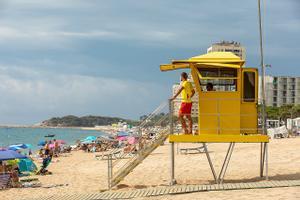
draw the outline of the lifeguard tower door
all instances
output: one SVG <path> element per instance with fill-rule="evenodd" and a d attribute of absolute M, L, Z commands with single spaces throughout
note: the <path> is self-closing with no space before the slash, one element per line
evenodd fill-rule
<path fill-rule="evenodd" d="M 242 98 L 241 107 L 241 133 L 244 134 L 258 134 L 258 122 L 257 118 L 258 114 L 258 73 L 257 69 L 253 68 L 242 68 L 242 89 L 241 93 Z"/>

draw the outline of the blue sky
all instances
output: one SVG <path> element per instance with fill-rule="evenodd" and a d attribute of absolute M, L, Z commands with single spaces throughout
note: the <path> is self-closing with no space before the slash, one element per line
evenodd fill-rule
<path fill-rule="evenodd" d="M 257 8 L 257 1 L 219 0 L 196 1 L 166 0 L 141 1 L 135 0 L 27 0 L 0 0 L 0 124 L 33 124 L 54 116 L 73 115 L 94 115 L 117 116 L 136 119 L 141 115 L 152 111 L 171 95 L 171 85 L 179 80 L 178 72 L 159 72 L 159 64 L 167 63 L 172 59 L 181 59 L 204 53 L 211 44 L 223 40 L 234 40 L 240 42 L 247 48 L 247 66 L 259 66 L 259 51 Z M 300 43 L 300 3 L 296 0 L 265 0 L 263 5 L 265 48 L 265 62 L 273 67 L 267 73 L 275 75 L 300 75 L 299 61 Z"/>

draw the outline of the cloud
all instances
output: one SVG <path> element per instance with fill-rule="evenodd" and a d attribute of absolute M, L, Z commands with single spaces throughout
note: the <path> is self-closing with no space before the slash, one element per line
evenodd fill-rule
<path fill-rule="evenodd" d="M 57 74 L 40 71 L 33 71 L 18 67 L 2 67 L 0 69 L 0 93 L 4 94 L 0 100 L 0 111 L 2 114 L 0 118 L 0 123 L 16 123 L 16 121 L 10 121 L 10 116 L 18 115 L 22 117 L 18 123 L 24 123 L 37 122 L 50 117 L 70 114 L 81 115 L 86 115 L 90 114 L 99 115 L 120 116 L 130 118 L 137 118 L 142 114 L 151 112 L 160 102 L 157 100 L 161 100 L 170 95 L 165 93 L 169 88 L 163 87 L 155 83 L 148 83 L 129 80 L 122 80 L 103 77 L 94 77 L 78 75 Z M 162 97 L 158 99 L 158 93 Z"/>
<path fill-rule="evenodd" d="M 14 39 L 19 39 L 21 38 L 26 39 L 30 39 L 34 40 L 39 39 L 45 38 L 43 39 L 49 40 L 49 38 L 53 38 L 57 37 L 59 38 L 66 37 L 78 37 L 87 38 L 104 37 L 108 37 L 117 36 L 118 34 L 114 32 L 109 31 L 99 30 L 87 32 L 78 32 L 58 31 L 41 31 L 43 30 L 37 31 L 23 30 L 10 27 L 2 27 L 4 26 L 0 27 L 0 38 L 1 40 Z"/>
<path fill-rule="evenodd" d="M 15 9 L 38 8 L 45 8 L 52 9 L 65 8 L 63 9 L 72 8 L 80 8 L 89 7 L 91 6 L 91 2 L 87 1 L 77 0 L 42 0 L 44 1 L 36 0 L 25 0 L 27 1 L 19 0 L 2 0 L 3 6 L 11 6 L 17 8 Z"/>
<path fill-rule="evenodd" d="M 206 48 L 212 43 L 222 40 L 234 40 L 240 42 L 246 47 L 247 55 L 247 65 L 256 67 L 259 63 L 259 45 L 256 1 L 248 1 L 238 4 L 236 0 L 229 0 L 225 3 L 221 0 L 202 1 L 192 0 L 187 3 L 180 0 L 151 1 L 117 0 L 104 1 L 98 0 L 9 0 L 0 2 L 0 91 L 3 96 L 0 100 L 0 122 L 15 122 L 25 123 L 36 122 L 52 116 L 70 114 L 102 114 L 134 117 L 149 112 L 161 101 L 169 96 L 170 85 L 165 85 L 178 80 L 176 72 L 161 75 L 158 69 L 159 63 L 166 63 L 173 59 L 186 58 L 206 52 Z M 288 73 L 299 74 L 299 70 L 295 67 L 298 62 L 299 42 L 299 15 L 296 11 L 299 6 L 296 0 L 288 1 L 273 0 L 266 2 L 264 9 L 265 57 L 266 63 L 272 64 L 275 74 L 283 74 Z"/>
<path fill-rule="evenodd" d="M 225 38 L 229 36 L 233 37 L 245 32 L 241 29 L 228 29 L 225 24 L 217 22 L 221 15 L 225 13 L 231 13 L 225 9 L 220 13 L 214 13 L 215 18 L 211 18 L 206 12 L 199 12 L 193 4 L 182 5 L 179 1 L 167 1 L 161 4 L 164 6 L 157 6 L 160 2 L 159 0 L 154 3 L 126 1 L 121 3 L 114 1 L 102 3 L 98 1 L 71 1 L 67 0 L 57 1 L 45 1 L 31 0 L 26 2 L 19 0 L 14 0 L 8 2 L 0 24 L 1 29 L 0 34 L 0 41 L 4 44 L 18 46 L 27 46 L 27 48 L 45 48 L 53 46 L 59 48 L 73 48 L 75 43 L 79 40 L 89 39 L 122 41 L 127 42 L 137 43 L 143 46 L 161 46 L 166 45 L 174 47 L 194 48 L 200 45 L 207 45 L 209 40 L 218 40 L 221 34 Z M 203 4 L 201 9 L 214 10 L 221 6 L 217 4 L 213 8 L 207 4 Z M 244 9 L 233 9 L 232 14 L 240 14 L 242 19 L 244 18 L 241 12 Z M 226 35 L 224 35 L 225 31 L 220 32 L 216 29 L 226 29 Z M 229 19 L 233 25 L 237 23 Z M 172 4 L 172 9 L 166 8 Z M 215 21 L 220 25 L 215 27 Z"/>
<path fill-rule="evenodd" d="M 73 48 L 72 43 L 82 39 L 118 40 L 138 43 L 142 45 L 154 45 L 158 46 L 169 45 L 175 47 L 194 48 L 224 39 L 230 40 L 235 39 L 247 41 L 249 36 L 253 41 L 253 36 L 247 33 L 257 30 L 257 7 L 256 3 L 248 3 L 242 4 L 236 7 L 236 1 L 229 1 L 224 5 L 218 0 L 211 1 L 211 3 L 200 3 L 196 1 L 192 1 L 188 4 L 184 4 L 180 1 L 155 1 L 150 3 L 144 1 L 140 2 L 132 1 L 110 1 L 58 0 L 47 0 L 43 1 L 35 0 L 24 1 L 20 0 L 11 0 L 6 2 L 5 11 L 0 24 L 3 30 L 0 31 L 2 38 L 12 38 L 23 39 L 45 47 L 50 44 L 63 42 L 65 47 Z M 267 1 L 267 14 L 273 17 L 273 12 L 284 6 L 289 8 L 294 4 L 275 1 L 270 4 Z M 284 15 L 283 19 L 279 19 L 277 23 L 280 27 L 283 23 L 288 28 L 297 31 L 297 23 L 292 23 L 289 15 Z M 42 38 L 43 43 L 39 42 Z M 23 20 L 19 20 L 21 16 Z"/>

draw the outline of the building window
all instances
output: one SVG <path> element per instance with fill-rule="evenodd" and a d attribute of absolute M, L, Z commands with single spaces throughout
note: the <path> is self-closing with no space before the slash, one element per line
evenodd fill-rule
<path fill-rule="evenodd" d="M 287 93 L 288 92 L 284 91 L 282 92 L 282 93 L 285 98 Z"/>
<path fill-rule="evenodd" d="M 286 90 L 287 89 L 287 85 L 283 85 L 283 89 Z"/>
<path fill-rule="evenodd" d="M 286 104 L 287 103 L 286 98 L 283 98 L 283 104 Z"/>
<path fill-rule="evenodd" d="M 291 102 L 292 100 L 291 104 L 292 102 L 294 105 L 295 102 L 295 98 L 292 98 Z"/>

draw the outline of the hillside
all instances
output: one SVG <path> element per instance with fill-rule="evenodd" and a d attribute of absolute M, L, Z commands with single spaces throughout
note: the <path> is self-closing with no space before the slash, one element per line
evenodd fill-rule
<path fill-rule="evenodd" d="M 93 127 L 99 125 L 110 125 L 114 123 L 117 123 L 121 121 L 123 122 L 127 122 L 127 124 L 135 125 L 139 123 L 137 121 L 126 119 L 115 117 L 95 116 L 87 116 L 79 117 L 71 115 L 68 116 L 60 117 L 54 117 L 50 119 L 46 120 L 41 123 L 42 126 L 55 127 Z"/>

